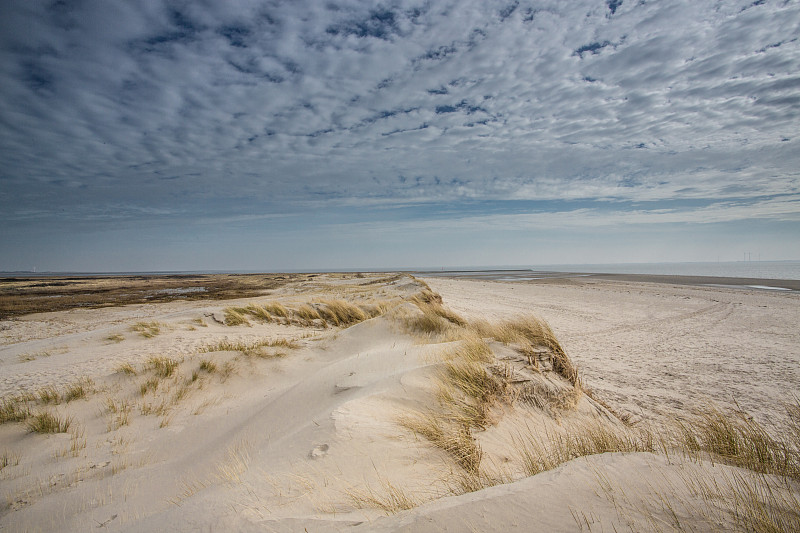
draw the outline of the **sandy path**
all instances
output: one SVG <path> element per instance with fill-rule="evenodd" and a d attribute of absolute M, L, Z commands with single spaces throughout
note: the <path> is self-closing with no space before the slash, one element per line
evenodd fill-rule
<path fill-rule="evenodd" d="M 682 286 L 645 283 L 571 279 L 513 283 L 427 278 L 429 285 L 442 295 L 446 304 L 456 311 L 474 317 L 493 319 L 529 312 L 547 320 L 573 360 L 580 366 L 586 385 L 618 411 L 635 419 L 661 415 L 679 415 L 689 408 L 714 402 L 731 406 L 735 402 L 764 422 L 775 422 L 776 405 L 789 401 L 800 391 L 800 294 L 738 289 Z"/>

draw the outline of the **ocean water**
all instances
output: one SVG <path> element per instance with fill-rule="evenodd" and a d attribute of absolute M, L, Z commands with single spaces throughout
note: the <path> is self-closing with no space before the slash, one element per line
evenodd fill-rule
<path fill-rule="evenodd" d="M 95 276 L 99 275 L 118 276 L 128 275 L 247 274 L 278 272 L 288 273 L 297 272 L 385 272 L 408 271 L 431 276 L 444 275 L 451 276 L 482 277 L 494 279 L 502 279 L 504 274 L 511 272 L 508 281 L 520 281 L 526 279 L 540 279 L 543 273 L 593 273 L 671 275 L 796 280 L 800 280 L 800 261 L 740 261 L 736 262 L 690 262 L 654 263 L 585 264 L 507 265 L 460 267 L 407 267 L 399 268 L 393 267 L 371 268 L 284 270 L 280 271 L 267 269 L 261 270 L 158 271 L 136 272 L 0 272 L 1 277 Z"/>
<path fill-rule="evenodd" d="M 740 261 L 738 262 L 699 262 L 677 263 L 643 263 L 560 265 L 536 265 L 525 267 L 535 271 L 575 272 L 588 273 L 635 274 L 668 275 L 699 276 L 800 280 L 800 261 Z"/>

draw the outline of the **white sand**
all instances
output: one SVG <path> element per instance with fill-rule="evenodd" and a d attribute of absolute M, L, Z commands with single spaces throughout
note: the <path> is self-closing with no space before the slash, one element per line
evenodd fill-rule
<path fill-rule="evenodd" d="M 714 402 L 722 406 L 731 406 L 734 401 L 765 424 L 774 421 L 780 405 L 800 393 L 800 294 L 729 288 L 717 288 L 576 279 L 565 279 L 534 283 L 505 283 L 431 278 L 426 280 L 444 299 L 452 309 L 466 316 L 492 318 L 508 317 L 522 313 L 534 313 L 547 321 L 574 362 L 579 366 L 586 385 L 621 414 L 628 414 L 635 420 L 663 415 L 680 416 L 689 409 Z"/>
<path fill-rule="evenodd" d="M 691 464 L 651 454 L 608 454 L 575 460 L 537 476 L 463 495 L 447 497 L 447 482 L 458 468 L 445 453 L 400 425 L 400 416 L 435 404 L 432 378 L 442 344 L 429 344 L 403 331 L 395 312 L 345 329 L 318 329 L 269 324 L 230 327 L 217 323 L 225 307 L 248 302 L 222 302 L 181 302 L 33 315 L 0 323 L 0 394 L 5 395 L 66 384 L 87 376 L 99 390 L 87 398 L 48 408 L 73 418 L 72 434 L 30 434 L 20 422 L 0 425 L 0 451 L 13 459 L 0 472 L 0 530 L 17 531 L 200 531 L 507 531 L 623 530 L 669 529 L 674 517 L 653 502 L 669 498 L 683 524 L 695 524 L 699 496 L 686 487 L 686 478 L 724 480 L 738 469 Z M 781 416 L 780 403 L 799 389 L 800 303 L 796 294 L 606 282 L 559 282 L 523 284 L 429 279 L 449 307 L 467 316 L 493 319 L 533 312 L 548 320 L 591 389 L 616 411 L 652 422 L 711 399 L 725 405 L 734 399 L 765 421 Z M 341 288 L 341 280 L 307 294 L 295 286 L 254 302 L 279 300 L 289 305 L 334 295 L 360 299 L 368 290 L 385 298 L 406 298 L 421 288 L 405 277 L 396 283 L 364 286 L 361 292 Z M 235 352 L 200 353 L 203 347 L 222 340 L 251 342 L 264 339 L 293 339 L 301 346 L 277 358 L 246 357 Z M 427 504 L 389 517 L 379 508 L 355 504 L 360 495 L 385 496 L 393 486 Z M 139 393 L 139 388 L 152 374 L 141 369 L 153 355 L 184 359 L 174 377 L 164 379 L 156 392 Z M 502 461 L 502 433 L 525 412 L 509 413 L 497 426 L 477 435 L 489 458 Z M 157 321 L 163 326 L 160 334 L 147 339 L 129 329 L 138 321 Z M 138 368 L 140 375 L 131 377 L 118 371 L 123 362 Z M 218 369 L 212 374 L 198 370 L 201 360 L 213 361 Z M 142 413 L 163 403 L 168 405 L 162 414 Z M 115 334 L 125 337 L 120 343 L 108 339 Z M 186 396 L 174 400 L 183 384 Z M 125 401 L 130 409 L 124 424 Z"/>

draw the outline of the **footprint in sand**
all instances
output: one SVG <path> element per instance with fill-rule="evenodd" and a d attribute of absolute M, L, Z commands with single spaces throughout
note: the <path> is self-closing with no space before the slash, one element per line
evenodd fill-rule
<path fill-rule="evenodd" d="M 322 444 L 314 447 L 309 453 L 309 458 L 316 459 L 322 457 L 328 454 L 329 446 L 328 444 Z"/>

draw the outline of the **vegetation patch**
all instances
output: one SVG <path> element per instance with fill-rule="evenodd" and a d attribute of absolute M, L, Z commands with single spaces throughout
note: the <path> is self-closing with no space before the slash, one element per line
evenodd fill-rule
<path fill-rule="evenodd" d="M 202 360 L 199 366 L 199 369 L 210 374 L 216 372 L 217 368 L 215 363 L 211 361 L 206 359 L 207 360 Z"/>
<path fill-rule="evenodd" d="M 21 422 L 27 419 L 32 414 L 30 408 L 24 400 L 17 396 L 3 398 L 0 402 L 0 424 L 15 422 Z"/>
<path fill-rule="evenodd" d="M 19 455 L 5 450 L 0 456 L 0 471 L 9 466 L 15 466 L 19 465 L 20 459 Z"/>
<path fill-rule="evenodd" d="M 76 400 L 86 398 L 88 394 L 92 391 L 93 383 L 91 379 L 87 378 L 83 378 L 77 382 L 67 385 L 62 397 L 63 401 L 67 403 Z"/>
<path fill-rule="evenodd" d="M 229 307 L 224 310 L 224 321 L 226 326 L 250 325 L 247 315 L 248 313 L 247 308 L 237 307 Z"/>
<path fill-rule="evenodd" d="M 287 355 L 283 352 L 273 350 L 271 351 L 267 348 L 276 348 L 295 349 L 301 347 L 296 341 L 283 338 L 277 339 L 268 339 L 251 342 L 237 341 L 230 341 L 226 340 L 205 346 L 201 350 L 201 352 L 211 352 L 234 351 L 239 352 L 248 357 L 269 358 Z"/>
<path fill-rule="evenodd" d="M 724 463 L 761 473 L 778 475 L 800 480 L 800 435 L 797 414 L 800 410 L 800 405 L 796 404 L 788 407 L 790 423 L 783 434 L 777 437 L 771 435 L 765 428 L 746 413 L 740 410 L 732 413 L 726 413 L 713 406 L 709 409 L 696 415 L 688 422 L 678 422 L 680 442 L 686 451 L 694 455 L 705 454 Z"/>
<path fill-rule="evenodd" d="M 278 302 L 272 302 L 259 305 L 253 304 L 243 307 L 229 307 L 224 310 L 225 318 L 225 324 L 230 326 L 243 325 L 249 325 L 251 320 L 264 323 L 277 323 L 287 325 L 330 327 L 346 327 L 383 314 L 390 308 L 386 302 L 361 303 L 357 304 L 340 299 L 336 300 L 322 300 L 307 304 L 302 304 L 295 309 L 291 309 Z"/>
<path fill-rule="evenodd" d="M 161 333 L 161 324 L 152 320 L 151 322 L 139 322 L 133 325 L 131 328 L 132 331 L 137 332 L 141 335 L 146 338 L 151 338 Z"/>
<path fill-rule="evenodd" d="M 148 361 L 146 368 L 153 371 L 157 377 L 166 378 L 172 376 L 179 363 L 177 360 L 166 357 L 151 357 Z"/>
<path fill-rule="evenodd" d="M 0 284 L 0 319 L 8 318 L 38 312 L 53 312 L 76 308 L 93 308 L 143 303 L 164 302 L 178 300 L 219 300 L 263 296 L 266 291 L 272 290 L 290 282 L 301 282 L 311 278 L 308 274 L 212 274 L 208 275 L 164 275 L 73 277 L 33 278 L 4 278 Z"/>
<path fill-rule="evenodd" d="M 27 427 L 30 432 L 43 434 L 50 433 L 66 433 L 72 423 L 71 417 L 61 418 L 60 416 L 49 411 L 42 411 L 31 416 L 27 422 Z"/>
<path fill-rule="evenodd" d="M 368 508 L 377 508 L 382 510 L 388 515 L 396 514 L 401 511 L 411 509 L 423 503 L 417 496 L 408 492 L 386 480 L 380 479 L 380 490 L 375 490 L 368 486 L 364 489 L 352 488 L 346 491 L 347 494 L 354 506 L 359 509 Z"/>
<path fill-rule="evenodd" d="M 126 362 L 117 367 L 116 372 L 134 376 L 138 374 L 136 370 L 130 363 Z"/>

